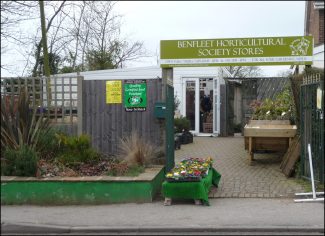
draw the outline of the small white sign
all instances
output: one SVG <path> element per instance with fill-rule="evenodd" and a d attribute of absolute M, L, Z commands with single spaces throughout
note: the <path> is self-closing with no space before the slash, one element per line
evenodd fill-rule
<path fill-rule="evenodd" d="M 318 87 L 317 90 L 317 100 L 316 98 L 317 104 L 317 109 L 322 109 L 322 91 L 320 87 Z"/>

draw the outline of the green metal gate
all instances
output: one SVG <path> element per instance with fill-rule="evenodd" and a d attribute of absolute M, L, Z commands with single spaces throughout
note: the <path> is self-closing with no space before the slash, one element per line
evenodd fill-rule
<path fill-rule="evenodd" d="M 174 89 L 172 86 L 168 85 L 166 87 L 166 139 L 166 155 L 167 159 L 166 166 L 166 171 L 169 171 L 174 167 L 175 163 L 174 158 L 175 160 L 174 149 L 174 120 Z"/>
<path fill-rule="evenodd" d="M 318 80 L 320 81 L 309 83 L 301 85 L 300 96 L 300 121 L 301 143 L 301 173 L 302 177 L 310 179 L 310 173 L 308 155 L 308 144 L 311 144 L 311 149 L 315 181 L 319 181 L 320 183 L 324 183 L 324 80 Z"/>

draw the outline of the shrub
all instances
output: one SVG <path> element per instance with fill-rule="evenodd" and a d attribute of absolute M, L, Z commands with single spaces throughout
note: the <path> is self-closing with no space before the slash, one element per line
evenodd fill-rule
<path fill-rule="evenodd" d="M 1 175 L 16 176 L 28 176 L 26 177 L 36 176 L 37 168 L 37 162 L 38 160 L 37 155 L 35 151 L 29 147 L 24 145 L 18 149 L 14 149 L 8 148 L 4 151 L 4 156 L 3 161 L 1 164 Z"/>
<path fill-rule="evenodd" d="M 156 155 L 156 152 L 157 148 L 153 145 L 139 136 L 137 132 L 132 132 L 130 136 L 128 137 L 122 138 L 120 141 L 121 144 L 119 148 L 119 158 L 125 160 L 128 164 L 129 166 L 134 165 L 145 166 L 149 164 Z"/>
<path fill-rule="evenodd" d="M 73 136 L 68 136 L 64 134 L 57 134 L 58 142 L 61 149 L 61 155 L 59 155 L 58 160 L 62 163 L 66 165 L 73 165 L 83 163 L 96 163 L 100 160 L 100 156 L 99 154 L 95 149 L 91 148 L 90 141 L 90 139 L 88 135 Z"/>
<path fill-rule="evenodd" d="M 40 158 L 41 159 L 48 160 L 52 160 L 58 155 L 59 151 L 59 141 L 56 135 L 57 135 L 57 131 L 55 129 L 51 128 L 50 128 L 48 132 L 46 132 L 43 130 L 40 131 L 39 138 L 36 148 L 38 155 Z"/>
<path fill-rule="evenodd" d="M 184 131 L 189 131 L 190 127 L 190 122 L 186 117 L 182 117 L 180 118 L 175 118 L 174 120 L 175 132 L 178 133 L 182 133 Z"/>
<path fill-rule="evenodd" d="M 261 101 L 256 101 L 256 100 L 251 103 L 250 106 L 253 110 L 252 119 L 255 120 L 284 120 L 284 119 L 288 120 L 289 119 L 293 124 L 295 121 L 295 108 L 292 93 L 290 88 L 286 87 L 283 91 L 276 96 L 274 100 L 267 98 L 265 100 Z"/>

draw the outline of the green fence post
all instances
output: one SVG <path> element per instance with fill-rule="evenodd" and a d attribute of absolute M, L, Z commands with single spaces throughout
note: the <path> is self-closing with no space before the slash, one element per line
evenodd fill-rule
<path fill-rule="evenodd" d="M 166 136 L 165 143 L 166 165 L 166 172 L 170 171 L 174 166 L 174 99 L 174 89 L 172 85 L 173 83 L 173 68 L 163 68 L 162 71 L 162 101 L 166 101 L 166 106 L 165 129 L 165 138 Z"/>

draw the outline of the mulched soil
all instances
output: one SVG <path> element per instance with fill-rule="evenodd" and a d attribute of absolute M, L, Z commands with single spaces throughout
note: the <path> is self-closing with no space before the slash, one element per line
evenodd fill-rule
<path fill-rule="evenodd" d="M 96 176 L 105 175 L 109 171 L 111 167 L 114 162 L 113 160 L 102 160 L 98 163 L 94 164 L 81 163 L 70 167 L 65 166 L 58 162 L 51 162 L 44 160 L 40 160 L 38 163 L 38 168 L 37 177 L 46 177 L 63 176 L 67 177 L 88 176 Z"/>

